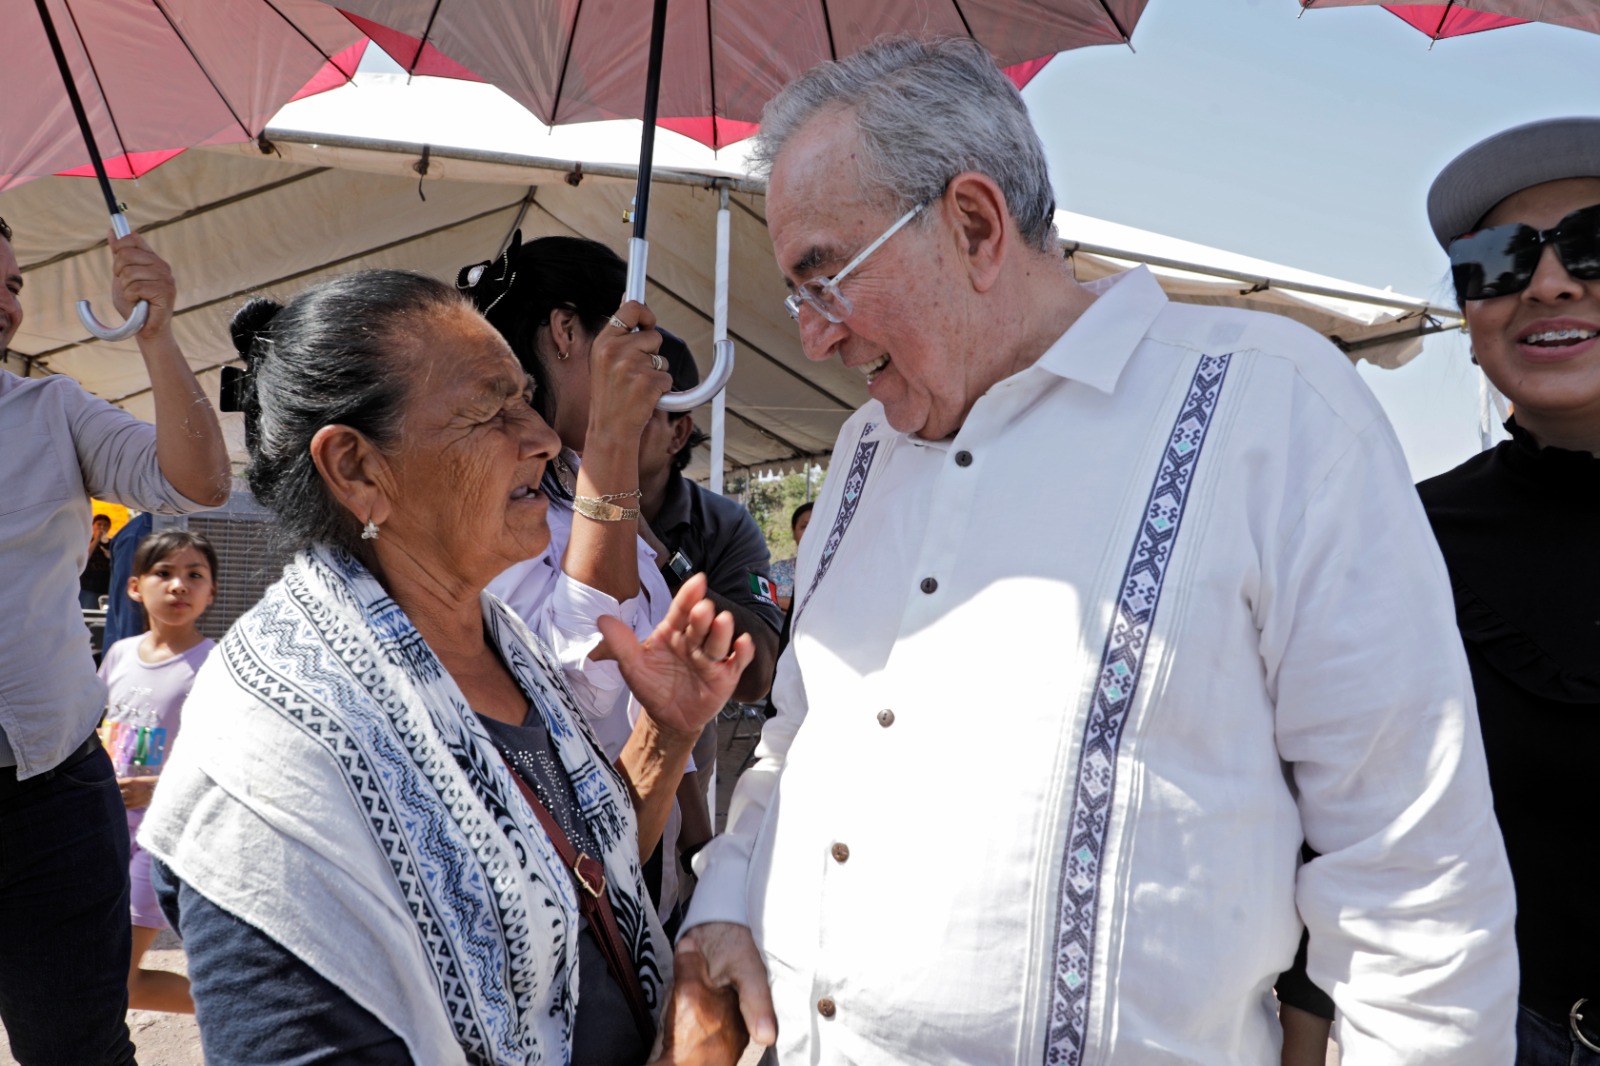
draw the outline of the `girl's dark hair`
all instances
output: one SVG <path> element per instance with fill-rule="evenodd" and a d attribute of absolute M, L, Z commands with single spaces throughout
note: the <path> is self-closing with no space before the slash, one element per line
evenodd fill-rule
<path fill-rule="evenodd" d="M 334 278 L 300 293 L 286 307 L 268 299 L 254 298 L 235 314 L 230 325 L 233 342 L 249 366 L 240 402 L 247 419 L 257 426 L 246 475 L 252 494 L 276 514 L 287 547 L 297 550 L 320 542 L 358 551 L 360 522 L 332 498 L 311 458 L 312 437 L 326 425 L 342 425 L 357 430 L 382 449 L 396 444 L 408 380 L 396 362 L 396 348 L 438 310 L 469 306 L 454 287 L 422 274 L 395 270 L 368 270 Z"/>
<path fill-rule="evenodd" d="M 794 511 L 791 518 L 791 532 L 798 523 L 801 517 L 811 512 L 814 506 L 814 501 L 808 501 L 798 506 Z"/>
<path fill-rule="evenodd" d="M 219 571 L 219 560 L 214 547 L 206 536 L 183 529 L 167 529 L 147 534 L 139 543 L 134 556 L 131 573 L 135 577 L 140 577 L 152 571 L 160 562 L 185 549 L 192 548 L 199 551 L 205 558 L 210 569 L 214 587 L 217 582 Z"/>
<path fill-rule="evenodd" d="M 503 335 L 526 372 L 533 378 L 537 406 L 547 422 L 553 422 L 550 379 L 538 356 L 537 335 L 556 309 L 572 311 L 589 334 L 596 334 L 621 304 L 626 282 L 626 264 L 611 248 L 590 239 L 549 235 L 522 245 L 519 231 L 499 259 L 463 269 L 459 283 L 487 319 Z"/>

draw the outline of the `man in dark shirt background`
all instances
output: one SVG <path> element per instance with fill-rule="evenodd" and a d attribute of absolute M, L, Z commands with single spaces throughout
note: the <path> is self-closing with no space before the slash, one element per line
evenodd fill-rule
<path fill-rule="evenodd" d="M 765 697 L 770 689 L 784 617 L 772 594 L 769 550 L 754 517 L 737 501 L 709 491 L 682 475 L 695 448 L 705 437 L 696 430 L 691 414 L 656 411 L 642 434 L 640 457 L 641 512 L 654 536 L 647 534 L 669 586 L 673 591 L 693 573 L 704 572 L 717 609 L 733 613 L 737 632 L 749 632 L 757 651 L 735 691 L 734 700 L 753 703 Z M 683 341 L 664 330 L 660 354 L 668 360 L 674 391 L 684 391 L 700 383 L 698 368 Z"/>
<path fill-rule="evenodd" d="M 657 409 L 642 433 L 639 462 L 642 516 L 649 525 L 640 532 L 655 550 L 668 586 L 675 594 L 681 583 L 697 571 L 707 574 L 709 598 L 733 615 L 737 632 L 750 633 L 756 652 L 733 695 L 733 700 L 752 704 L 765 698 L 771 687 L 784 617 L 776 602 L 770 575 L 770 552 L 753 516 L 737 501 L 709 491 L 682 475 L 696 446 L 704 439 L 689 413 L 670 413 Z M 717 721 L 711 721 L 693 752 L 697 770 L 687 774 L 679 795 L 682 802 L 686 789 L 703 790 L 709 812 L 716 811 L 712 786 L 717 750 Z M 660 353 L 667 360 L 675 392 L 695 387 L 701 376 L 685 342 L 663 329 Z M 686 824 L 681 840 L 687 857 L 709 836 L 713 827 Z"/>

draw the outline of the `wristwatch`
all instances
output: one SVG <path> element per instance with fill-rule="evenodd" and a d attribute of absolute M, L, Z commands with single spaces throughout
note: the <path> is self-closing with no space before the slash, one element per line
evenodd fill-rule
<path fill-rule="evenodd" d="M 673 552 L 666 563 L 660 568 L 660 572 L 670 591 L 675 595 L 683 583 L 696 573 L 696 569 L 693 564 L 681 550 Z"/>

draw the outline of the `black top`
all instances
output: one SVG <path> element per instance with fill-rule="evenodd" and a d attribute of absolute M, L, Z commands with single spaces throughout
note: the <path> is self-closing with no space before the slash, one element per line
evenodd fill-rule
<path fill-rule="evenodd" d="M 625 991 L 609 969 L 599 943 L 587 920 L 580 917 L 578 1003 L 571 1043 L 571 1066 L 644 1063 L 650 1049 L 642 1043 Z M 515 771 L 539 798 L 578 851 L 596 857 L 602 853 L 582 820 L 570 776 L 561 763 L 538 711 L 531 706 L 523 726 L 512 726 L 480 715 L 484 728 Z"/>
<path fill-rule="evenodd" d="M 679 474 L 669 480 L 662 506 L 651 526 L 671 554 L 681 550 L 697 572 L 706 572 L 709 589 L 728 600 L 749 609 L 770 625 L 775 634 L 783 628 L 784 616 L 774 600 L 770 576 L 770 553 L 758 526 L 748 511 L 736 501 L 707 490 Z"/>
<path fill-rule="evenodd" d="M 1518 898 L 1517 934 L 1523 1003 L 1560 1020 L 1577 997 L 1600 997 L 1600 911 L 1593 902 L 1600 875 L 1595 780 L 1600 774 L 1600 460 L 1589 454 L 1539 446 L 1514 420 L 1506 424 L 1513 438 L 1418 487 L 1449 570 L 1459 624 L 1473 678 L 1498 820 L 1504 836 Z"/>
<path fill-rule="evenodd" d="M 107 595 L 110 587 L 112 564 L 110 540 L 93 544 L 89 549 L 85 565 L 80 577 L 80 589 L 98 595 Z"/>

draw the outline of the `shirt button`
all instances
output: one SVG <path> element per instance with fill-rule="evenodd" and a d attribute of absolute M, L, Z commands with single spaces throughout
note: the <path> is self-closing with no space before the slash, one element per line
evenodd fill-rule
<path fill-rule="evenodd" d="M 850 856 L 850 849 L 845 843 L 835 843 L 831 849 L 832 856 L 835 861 L 842 864 L 848 860 Z"/>
<path fill-rule="evenodd" d="M 968 451 L 962 450 L 956 453 L 954 458 L 957 465 L 964 468 L 970 466 L 973 460 L 972 454 Z"/>
<path fill-rule="evenodd" d="M 831 998 L 824 997 L 817 1002 L 817 1009 L 820 1015 L 825 1018 L 833 1018 L 836 1013 L 836 1005 Z"/>
<path fill-rule="evenodd" d="M 895 719 L 894 712 L 890 709 L 883 709 L 878 712 L 876 718 L 881 727 L 888 728 L 894 723 Z"/>
<path fill-rule="evenodd" d="M 938 583 L 936 579 L 932 577 L 925 577 L 920 583 L 920 588 L 923 593 L 928 594 L 934 593 L 938 587 Z"/>

